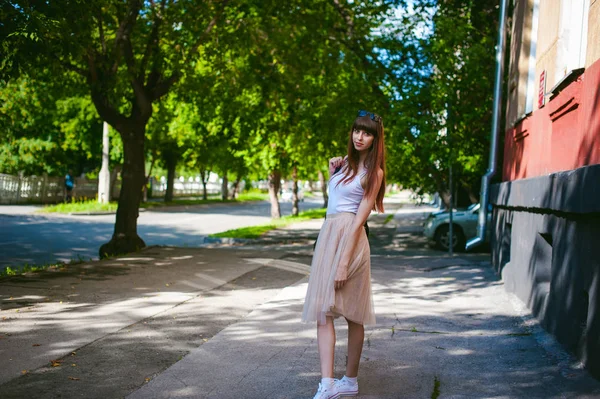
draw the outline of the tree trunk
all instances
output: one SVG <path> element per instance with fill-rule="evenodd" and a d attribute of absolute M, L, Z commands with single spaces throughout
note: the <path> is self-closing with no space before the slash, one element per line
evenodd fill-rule
<path fill-rule="evenodd" d="M 293 181 L 292 198 L 292 216 L 298 216 L 299 212 L 298 199 L 298 187 L 297 170 L 297 166 L 293 166 L 292 177 Z"/>
<path fill-rule="evenodd" d="M 147 202 L 148 198 L 148 187 L 147 189 L 148 183 L 148 179 L 146 176 L 142 189 L 142 197 L 141 201 L 143 202 Z"/>
<path fill-rule="evenodd" d="M 228 199 L 228 172 L 229 171 L 225 170 L 223 175 L 222 182 L 221 192 L 222 196 L 222 200 L 224 200 L 224 201 Z"/>
<path fill-rule="evenodd" d="M 202 170 L 200 174 L 201 174 L 202 183 L 203 187 L 203 200 L 207 200 L 207 187 L 206 189 L 207 183 L 207 177 L 209 174 L 206 170 Z"/>
<path fill-rule="evenodd" d="M 474 192 L 473 187 L 472 185 L 462 182 L 462 187 L 463 187 L 467 194 L 470 202 L 471 204 L 479 202 L 479 193 Z"/>
<path fill-rule="evenodd" d="M 269 175 L 269 188 L 268 188 L 271 205 L 271 218 L 277 219 L 281 217 L 280 206 L 278 199 L 278 194 L 280 189 L 281 179 L 281 173 L 277 170 L 273 170 Z"/>
<path fill-rule="evenodd" d="M 239 186 L 241 181 L 241 177 L 237 177 L 235 183 L 234 181 L 233 190 L 231 197 L 233 199 L 237 198 L 239 191 Z"/>
<path fill-rule="evenodd" d="M 450 192 L 446 186 L 445 188 L 445 185 L 438 184 L 438 192 L 442 201 L 443 202 L 446 209 L 450 209 L 450 203 L 451 197 Z"/>
<path fill-rule="evenodd" d="M 142 189 L 145 179 L 145 155 L 144 151 L 145 131 L 145 123 L 127 125 L 127 131 L 120 131 L 122 139 L 124 152 L 124 160 L 122 172 L 122 185 L 119 197 L 114 232 L 110 241 L 100 247 L 99 254 L 100 258 L 133 252 L 145 247 L 145 242 L 137 235 L 137 219 L 139 215 L 139 207 L 142 194 Z"/>
<path fill-rule="evenodd" d="M 109 189 L 111 199 L 115 197 L 117 193 L 116 192 L 115 187 L 118 175 L 122 170 L 122 164 L 117 164 L 110 173 L 110 191 Z"/>
<path fill-rule="evenodd" d="M 147 203 L 148 197 L 148 186 L 150 182 L 151 177 L 154 163 L 156 158 L 153 158 L 148 173 L 145 178 L 145 182 L 143 188 L 143 197 L 142 201 Z"/>
<path fill-rule="evenodd" d="M 176 161 L 171 158 L 167 160 L 167 186 L 164 199 L 165 202 L 169 202 L 173 201 L 174 184 L 176 168 Z"/>
<path fill-rule="evenodd" d="M 320 169 L 318 173 L 319 180 L 321 185 L 321 189 L 323 194 L 323 199 L 324 203 L 323 207 L 327 209 L 328 204 L 328 200 L 327 187 L 324 175 Z"/>

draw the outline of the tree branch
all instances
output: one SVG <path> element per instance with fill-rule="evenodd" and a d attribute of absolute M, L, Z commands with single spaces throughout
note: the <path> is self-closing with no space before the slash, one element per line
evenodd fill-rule
<path fill-rule="evenodd" d="M 171 76 L 165 79 L 159 80 L 155 85 L 152 91 L 151 96 L 152 99 L 157 99 L 163 96 L 168 93 L 171 87 L 179 80 L 181 76 L 178 72 L 174 72 Z"/>
<path fill-rule="evenodd" d="M 89 72 L 82 68 L 67 61 L 61 59 L 54 53 L 52 53 L 52 55 L 62 67 L 70 71 L 77 73 L 85 78 L 89 78 Z"/>
<path fill-rule="evenodd" d="M 385 66 L 381 64 L 377 57 L 373 55 L 371 51 L 364 51 L 361 47 L 358 38 L 355 38 L 354 23 L 351 16 L 348 12 L 338 0 L 330 0 L 333 6 L 345 22 L 347 27 L 345 31 L 341 29 L 333 29 L 347 36 L 342 39 L 332 38 L 347 48 L 359 58 L 365 70 L 370 69 L 371 65 L 367 57 L 367 52 L 380 68 L 387 70 Z M 388 98 L 379 86 L 378 82 L 373 81 L 371 85 L 374 92 L 378 94 L 378 96 L 384 99 L 384 104 L 385 108 L 389 108 L 390 106 Z"/>
<path fill-rule="evenodd" d="M 172 73 L 169 77 L 165 77 L 158 69 L 156 64 L 152 69 L 148 77 L 148 79 L 144 87 L 144 92 L 148 94 L 148 98 L 153 101 L 167 94 L 171 88 L 182 76 L 180 72 L 176 71 Z M 190 56 L 197 51 L 198 47 L 199 47 L 216 24 L 223 12 L 229 0 L 223 0 L 220 7 L 198 39 L 190 49 L 188 55 Z M 147 45 L 147 51 L 153 47 L 152 36 Z M 161 7 L 164 7 L 165 0 L 162 0 Z M 149 56 L 144 55 L 144 58 L 149 58 Z M 159 24 L 155 24 L 157 30 Z M 151 35 L 154 33 L 154 26 Z"/>
<path fill-rule="evenodd" d="M 101 119 L 108 123 L 121 133 L 124 129 L 125 125 L 127 122 L 127 118 L 118 112 L 116 108 L 112 106 L 107 96 L 98 84 L 91 84 L 91 98 Z"/>
<path fill-rule="evenodd" d="M 130 33 L 131 29 L 126 29 L 122 36 L 121 42 L 122 42 L 121 46 L 130 81 L 135 97 L 134 109 L 137 108 L 142 118 L 149 118 L 152 111 L 152 100 L 148 94 L 148 92 L 144 86 L 142 79 L 139 78 L 139 74 L 136 73 L 135 58 L 131 41 Z"/>
<path fill-rule="evenodd" d="M 112 71 L 115 72 L 118 68 L 119 57 L 116 55 L 120 53 L 119 52 L 119 48 L 122 44 L 123 41 L 128 37 L 130 41 L 130 34 L 132 29 L 135 24 L 138 15 L 142 5 L 142 0 L 131 0 L 129 9 L 127 13 L 120 23 L 115 35 L 114 49 L 115 51 L 115 63 L 113 64 Z"/>
<path fill-rule="evenodd" d="M 223 0 L 219 9 L 213 18 L 209 23 L 204 31 L 200 36 L 196 42 L 190 49 L 188 55 L 189 56 L 196 52 L 198 48 L 202 43 L 213 28 L 217 22 L 223 12 L 229 1 L 230 0 Z"/>
<path fill-rule="evenodd" d="M 348 38 L 352 39 L 354 36 L 354 23 L 351 16 L 350 15 L 344 7 L 340 4 L 339 0 L 332 0 L 333 5 L 334 7 L 342 17 L 345 21 L 347 26 L 346 35 L 347 33 Z"/>
<path fill-rule="evenodd" d="M 143 114 L 148 112 L 148 108 L 151 108 L 151 101 L 148 96 L 142 81 L 138 77 L 135 70 L 135 60 L 131 43 L 131 39 L 128 35 L 123 38 L 122 49 L 131 85 L 136 99 L 136 103 L 142 113 Z"/>
<path fill-rule="evenodd" d="M 128 34 L 128 36 L 122 39 L 122 49 L 124 58 L 128 73 L 132 79 L 137 79 L 137 76 L 135 72 L 135 57 L 133 52 L 133 48 L 131 43 L 131 39 Z"/>
<path fill-rule="evenodd" d="M 106 55 L 107 47 L 106 48 L 106 43 L 103 26 L 102 19 L 102 11 L 100 7 L 98 10 L 98 18 L 97 16 L 98 22 L 99 36 L 100 38 L 102 49 L 103 54 Z"/>
<path fill-rule="evenodd" d="M 130 0 L 130 6 L 128 12 L 120 23 L 115 36 L 115 50 L 118 50 L 118 46 L 120 45 L 121 41 L 124 37 L 129 35 L 133 26 L 134 25 L 142 5 L 142 1 L 138 0 Z"/>
<path fill-rule="evenodd" d="M 162 14 L 164 10 L 166 4 L 166 0 L 161 0 L 160 9 L 159 11 L 154 13 L 154 21 L 151 32 L 149 36 L 141 63 L 138 75 L 138 79 L 142 81 L 144 80 L 146 68 L 148 61 L 152 55 L 154 53 L 158 50 L 158 46 L 159 42 L 158 36 L 160 25 L 162 25 L 163 19 Z M 155 6 L 154 1 L 152 0 L 151 5 L 153 11 Z"/>

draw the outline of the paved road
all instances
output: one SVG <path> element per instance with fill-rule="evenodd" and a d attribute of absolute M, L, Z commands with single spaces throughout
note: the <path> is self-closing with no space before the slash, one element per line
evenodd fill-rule
<path fill-rule="evenodd" d="M 73 259 L 97 259 L 99 246 L 111 239 L 114 227 L 115 215 L 76 216 L 31 214 L 37 207 L 25 206 L 21 207 L 9 206 L 0 206 L 0 271 L 7 266 L 15 266 L 27 264 L 42 264 L 59 261 L 69 261 Z M 145 241 L 147 245 L 171 245 L 195 247 L 201 245 L 206 235 L 236 228 L 266 223 L 270 220 L 270 205 L 267 201 L 243 204 L 223 204 L 183 207 L 141 212 L 138 221 L 138 233 Z M 301 210 L 321 207 L 323 201 L 306 199 L 300 206 Z M 291 203 L 281 202 L 282 215 L 291 215 Z"/>

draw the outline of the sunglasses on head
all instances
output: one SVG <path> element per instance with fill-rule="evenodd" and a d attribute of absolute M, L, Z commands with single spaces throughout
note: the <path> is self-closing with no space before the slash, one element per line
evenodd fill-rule
<path fill-rule="evenodd" d="M 376 122 L 380 122 L 382 118 L 378 115 L 372 112 L 370 112 L 363 110 L 359 110 L 358 113 L 358 117 L 360 117 L 369 116 L 371 120 L 375 121 Z"/>

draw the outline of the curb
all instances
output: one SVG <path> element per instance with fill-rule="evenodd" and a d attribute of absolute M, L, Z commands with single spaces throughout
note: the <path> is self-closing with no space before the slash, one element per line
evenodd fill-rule
<path fill-rule="evenodd" d="M 116 215 L 116 211 L 97 211 L 93 212 L 70 212 L 65 215 L 74 216 L 81 216 L 108 215 Z M 141 208 L 137 211 L 141 212 L 145 212 L 146 210 L 145 208 Z"/>
<path fill-rule="evenodd" d="M 230 245 L 235 244 L 250 243 L 256 241 L 251 239 L 235 238 L 223 237 L 225 238 L 217 237 L 211 237 L 205 236 L 203 242 L 205 244 L 225 244 Z"/>

